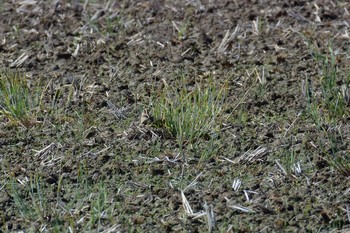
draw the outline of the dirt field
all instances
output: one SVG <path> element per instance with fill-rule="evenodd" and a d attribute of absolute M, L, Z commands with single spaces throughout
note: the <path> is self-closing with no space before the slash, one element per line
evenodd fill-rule
<path fill-rule="evenodd" d="M 3 70 L 0 79 L 5 80 L 5 74 L 19 72 L 26 79 L 23 91 L 6 93 L 0 84 L 0 232 L 350 232 L 350 156 L 349 125 L 350 87 L 349 57 L 350 4 L 346 1 L 262 0 L 166 0 L 112 1 L 74 0 L 34 1 L 0 0 L 0 66 Z M 29 99 L 30 105 L 22 115 L 10 112 L 15 94 Z"/>

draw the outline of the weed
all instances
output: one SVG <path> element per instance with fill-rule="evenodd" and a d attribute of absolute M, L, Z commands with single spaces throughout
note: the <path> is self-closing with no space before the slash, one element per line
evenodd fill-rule
<path fill-rule="evenodd" d="M 317 96 L 313 91 L 309 80 L 307 81 L 303 81 L 302 86 L 302 91 L 307 101 L 309 111 L 311 115 L 316 120 L 316 124 L 319 125 L 321 119 L 325 120 L 328 122 L 334 122 L 335 120 L 343 118 L 347 113 L 346 109 L 348 102 L 348 97 L 347 88 L 350 83 L 350 75 L 343 77 L 337 65 L 336 58 L 336 54 L 329 45 L 327 54 L 321 54 L 318 50 L 312 53 L 318 55 L 314 55 L 314 59 L 320 63 L 322 67 L 322 76 L 320 80 L 321 90 L 321 98 L 317 100 L 310 97 Z M 316 109 L 320 110 L 324 113 L 315 115 Z"/>
<path fill-rule="evenodd" d="M 189 23 L 187 22 L 184 23 L 179 26 L 173 21 L 172 22 L 174 30 L 175 31 L 177 32 L 177 39 L 180 41 L 184 40 L 187 36 L 186 35 L 188 29 Z"/>
<path fill-rule="evenodd" d="M 195 155 L 196 154 L 200 155 L 200 159 L 202 160 L 206 160 L 211 158 L 216 154 L 217 154 L 220 148 L 220 140 L 217 134 L 215 135 L 211 135 L 209 139 L 206 143 L 202 143 L 205 145 L 195 143 L 195 144 L 192 145 Z"/>
<path fill-rule="evenodd" d="M 178 34 L 177 36 L 180 41 L 185 39 L 186 37 L 186 33 L 188 29 L 188 22 L 184 23 L 178 28 Z"/>
<path fill-rule="evenodd" d="M 338 156 L 334 158 L 331 158 L 330 163 L 335 168 L 336 168 L 339 173 L 346 177 L 350 177 L 350 155 L 349 153 L 343 156 Z"/>
<path fill-rule="evenodd" d="M 71 111 L 77 113 L 73 115 L 68 113 L 73 104 L 77 102 L 80 94 L 81 94 L 82 90 L 85 80 L 84 78 L 79 81 L 73 78 L 72 83 L 60 86 L 54 84 L 53 80 L 49 81 L 46 87 L 47 91 L 47 104 L 44 106 L 46 115 L 50 120 L 56 128 L 58 133 L 60 131 L 59 128 L 64 128 L 64 124 L 72 122 L 76 116 L 79 118 L 77 111 Z"/>
<path fill-rule="evenodd" d="M 98 228 L 101 225 L 100 220 L 105 217 L 106 213 L 105 213 L 108 208 L 107 199 L 107 191 L 103 183 L 101 182 L 99 183 L 98 192 L 96 195 L 97 195 L 94 201 L 93 200 L 91 204 L 90 217 L 90 223 L 92 227 L 96 225 L 97 225 Z"/>
<path fill-rule="evenodd" d="M 181 148 L 185 145 L 197 141 L 198 139 L 218 132 L 220 127 L 219 121 L 223 111 L 225 92 L 225 87 L 217 88 L 211 77 L 208 86 L 204 87 L 202 83 L 196 83 L 191 91 L 185 85 L 184 77 L 183 77 L 178 89 L 170 87 L 164 80 L 165 87 L 160 95 L 153 99 L 152 104 L 152 109 L 151 113 L 154 118 L 154 126 L 161 128 L 166 128 L 177 140 Z"/>
<path fill-rule="evenodd" d="M 51 208 L 46 197 L 46 191 L 43 185 L 42 179 L 38 175 L 34 175 L 36 176 L 32 177 L 27 181 L 22 181 L 22 185 L 24 185 L 25 189 L 21 189 L 17 184 L 15 180 L 11 181 L 10 186 L 11 196 L 13 197 L 16 206 L 24 220 L 28 222 L 34 221 L 38 221 L 43 224 L 46 222 L 51 212 Z M 24 192 L 19 192 L 20 189 Z"/>
<path fill-rule="evenodd" d="M 340 142 L 342 142 L 346 140 L 346 139 L 342 134 L 341 130 L 342 126 L 338 124 L 338 126 L 329 127 L 325 132 L 327 141 L 329 148 L 324 148 L 327 149 L 328 158 L 327 159 L 332 166 L 341 174 L 347 177 L 350 177 L 350 154 L 347 150 L 345 153 L 343 149 L 341 149 L 341 145 Z"/>
<path fill-rule="evenodd" d="M 125 26 L 125 21 L 123 9 L 116 15 L 117 14 L 108 15 L 106 18 L 106 26 L 105 30 L 108 36 L 109 35 L 114 35 L 118 33 L 120 33 L 120 31 L 124 30 Z"/>
<path fill-rule="evenodd" d="M 36 122 L 36 118 L 38 113 L 39 112 L 44 91 L 40 91 L 39 88 L 31 89 L 28 84 L 26 80 L 26 74 L 22 72 L 18 71 L 6 70 L 2 70 L 0 73 L 0 115 L 3 115 L 13 123 L 21 125 L 27 127 L 32 125 Z"/>
<path fill-rule="evenodd" d="M 346 85 L 350 84 L 349 83 L 349 78 L 346 80 L 339 80 L 340 76 L 336 62 L 335 56 L 334 52 L 330 46 L 329 49 L 329 56 L 325 58 L 323 65 L 323 76 L 321 80 L 322 93 L 323 99 L 324 104 L 330 113 L 332 117 L 343 117 L 345 113 L 346 107 L 346 100 L 343 95 L 341 89 L 337 84 L 337 82 L 342 82 Z"/>
<path fill-rule="evenodd" d="M 310 103 L 307 109 L 309 113 L 309 114 L 313 120 L 318 129 L 323 129 L 323 126 L 324 120 L 321 113 L 320 107 L 315 103 Z"/>
<path fill-rule="evenodd" d="M 79 113 L 81 112 L 76 111 L 76 118 L 74 126 L 72 132 L 74 132 L 74 137 L 77 142 L 82 142 L 86 139 L 89 134 L 93 132 L 95 128 L 94 125 L 94 121 L 92 117 L 90 115 L 83 112 Z"/>

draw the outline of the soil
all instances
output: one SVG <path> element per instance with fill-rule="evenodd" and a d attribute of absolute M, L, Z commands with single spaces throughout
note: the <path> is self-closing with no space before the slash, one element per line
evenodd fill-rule
<path fill-rule="evenodd" d="M 332 49 L 340 80 L 348 78 L 350 5 L 347 1 L 262 0 L 238 1 L 221 0 L 137 1 L 0 1 L 0 64 L 2 68 L 25 71 L 31 88 L 40 87 L 45 93 L 43 100 L 45 107 L 30 127 L 16 125 L 4 116 L 0 116 L 0 229 L 4 232 L 204 232 L 209 230 L 205 207 L 212 208 L 215 218 L 214 232 L 350 232 L 350 179 L 332 164 L 331 156 L 342 156 L 349 153 L 349 118 L 348 109 L 339 117 L 329 120 L 326 116 L 318 126 L 310 113 L 302 85 L 309 82 L 313 89 L 313 98 L 321 113 L 326 112 L 324 105 L 320 104 L 325 64 L 321 58 L 327 57 Z M 218 85 L 227 85 L 224 115 L 218 140 L 209 148 L 210 141 L 203 138 L 181 150 L 177 140 L 163 129 L 155 128 L 152 122 L 139 122 L 144 111 L 151 112 L 151 99 L 164 88 L 164 81 L 174 87 L 183 76 L 190 87 L 198 80 L 208 80 L 210 75 Z M 194 214 L 185 210 L 185 196 Z M 213 148 L 213 153 L 204 160 L 202 154 Z M 242 182 L 239 188 L 233 189 L 234 180 Z M 295 167 L 299 164 L 302 172 L 296 172 Z"/>

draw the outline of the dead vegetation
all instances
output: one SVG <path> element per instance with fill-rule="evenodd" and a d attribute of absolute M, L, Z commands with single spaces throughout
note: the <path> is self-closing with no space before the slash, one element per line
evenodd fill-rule
<path fill-rule="evenodd" d="M 59 1 L 25 1 L 0 1 L 0 62 L 1 66 L 0 83 L 0 229 L 5 232 L 178 232 L 348 232 L 350 227 L 349 178 L 349 58 L 348 51 L 350 4 L 346 2 L 300 1 L 192 1 Z"/>

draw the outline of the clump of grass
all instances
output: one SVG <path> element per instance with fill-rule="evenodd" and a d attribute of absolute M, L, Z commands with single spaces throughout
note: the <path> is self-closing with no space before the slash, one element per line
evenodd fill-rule
<path fill-rule="evenodd" d="M 327 138 L 326 145 L 327 143 L 330 147 L 326 149 L 327 153 L 325 154 L 328 154 L 327 159 L 329 162 L 338 172 L 346 177 L 350 177 L 350 155 L 349 151 L 344 151 L 339 148 L 339 143 L 345 141 L 346 139 L 342 134 L 340 126 L 338 126 L 327 129 L 326 134 Z"/>
<path fill-rule="evenodd" d="M 329 123 L 339 125 L 338 121 L 348 116 L 347 106 L 349 105 L 349 96 L 350 76 L 350 72 L 343 74 L 339 68 L 337 62 L 336 51 L 335 53 L 329 45 L 327 54 L 322 54 L 317 49 L 314 53 L 314 59 L 321 63 L 322 69 L 322 76 L 320 81 L 321 91 L 321 98 L 318 100 L 310 97 L 317 95 L 313 95 L 311 85 L 305 82 L 303 84 L 303 93 L 307 100 L 310 114 L 319 128 L 325 132 L 330 144 L 337 148 L 336 142 L 339 141 L 333 133 L 331 133 L 332 130 L 324 128 L 323 125 Z M 334 155 L 336 151 L 332 151 L 332 155 L 329 156 L 328 161 L 339 173 L 347 177 L 350 177 L 350 158 L 349 154 L 345 155 Z M 341 140 L 343 140 L 341 136 Z"/>
<path fill-rule="evenodd" d="M 323 66 L 323 76 L 321 80 L 323 103 L 332 116 L 330 117 L 343 117 L 346 111 L 347 100 L 343 93 L 341 87 L 336 83 L 343 83 L 344 86 L 348 86 L 349 82 L 349 77 L 345 78 L 341 78 L 338 69 L 336 62 L 336 58 L 333 50 L 329 47 L 329 56 L 324 59 Z"/>
<path fill-rule="evenodd" d="M 317 106 L 327 115 L 324 115 L 325 119 L 332 121 L 340 119 L 347 115 L 347 106 L 349 103 L 349 97 L 348 90 L 350 83 L 350 77 L 349 73 L 344 75 L 340 70 L 337 63 L 337 55 L 329 45 L 327 54 L 322 54 L 317 50 L 313 52 L 315 60 L 319 62 L 322 67 L 322 76 L 320 80 L 321 94 L 321 99 L 315 99 L 311 96 L 318 96 L 314 94 L 311 85 L 311 80 L 305 81 L 302 84 L 303 94 L 306 98 L 307 102 L 309 106 Z"/>
<path fill-rule="evenodd" d="M 26 75 L 24 72 L 9 70 L 2 70 L 0 73 L 0 115 L 4 116 L 12 122 L 16 124 L 20 124 L 26 127 L 31 125 L 36 122 L 36 113 L 35 111 L 40 104 L 39 104 L 41 97 L 38 89 L 34 90 L 30 89 L 26 80 Z"/>
<path fill-rule="evenodd" d="M 348 153 L 347 155 L 341 156 L 337 156 L 336 158 L 332 158 L 330 161 L 330 162 L 339 173 L 346 177 L 350 177 L 350 156 Z"/>
<path fill-rule="evenodd" d="M 209 81 L 207 85 L 201 82 L 196 83 L 191 91 L 187 88 L 183 76 L 180 85 L 173 87 L 170 86 L 164 81 L 165 86 L 161 93 L 153 100 L 151 113 L 154 118 L 154 123 L 156 127 L 164 128 L 168 130 L 170 134 L 176 138 L 180 146 L 181 147 L 189 143 L 193 143 L 202 137 L 206 137 L 218 132 L 220 125 L 219 121 L 222 115 L 226 91 L 225 86 L 218 88 L 211 77 L 209 77 Z"/>
<path fill-rule="evenodd" d="M 73 185 L 67 184 L 62 175 L 59 178 L 57 186 L 53 186 L 47 183 L 40 174 L 36 174 L 28 178 L 20 179 L 11 178 L 7 185 L 8 194 L 11 196 L 14 203 L 14 210 L 17 215 L 17 221 L 26 226 L 26 229 L 32 229 L 28 232 L 38 232 L 38 229 L 46 229 L 46 232 L 65 232 L 68 223 L 71 229 L 79 229 L 83 232 L 99 232 L 105 222 L 111 221 L 112 217 L 115 212 L 115 206 L 113 201 L 109 200 L 109 190 L 103 181 L 99 180 L 95 183 L 90 183 L 87 178 L 88 176 L 85 165 L 80 164 L 78 170 L 77 183 Z M 62 196 L 67 188 L 70 190 L 69 194 L 69 200 L 62 200 Z"/>
<path fill-rule="evenodd" d="M 19 185 L 17 184 L 15 180 L 11 181 L 9 190 L 11 195 L 12 196 L 18 211 L 19 211 L 23 219 L 28 222 L 35 221 L 42 223 L 46 222 L 47 217 L 50 215 L 50 211 L 52 206 L 50 206 L 46 197 L 46 190 L 43 186 L 43 182 L 41 178 L 37 175 L 33 176 L 35 177 L 31 177 L 28 181 L 22 181 L 22 185 L 24 185 L 24 189 L 21 189 Z"/>

